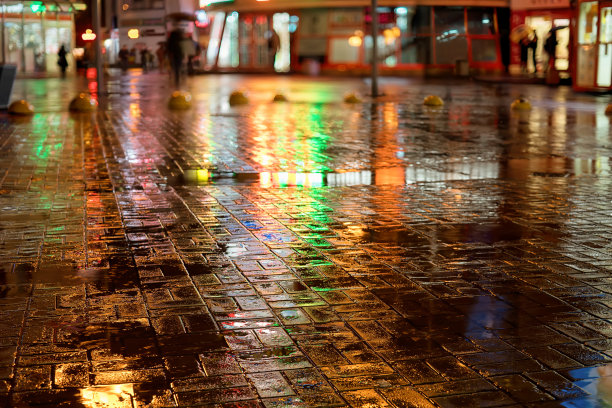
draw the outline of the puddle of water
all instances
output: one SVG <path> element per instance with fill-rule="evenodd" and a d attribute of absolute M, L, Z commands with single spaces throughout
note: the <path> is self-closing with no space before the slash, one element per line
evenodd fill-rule
<path fill-rule="evenodd" d="M 567 407 L 578 407 L 585 408 L 596 407 L 612 407 L 612 364 L 602 366 L 582 368 L 569 371 L 568 375 L 576 381 L 572 383 L 590 394 L 589 398 L 564 402 L 560 405 Z"/>

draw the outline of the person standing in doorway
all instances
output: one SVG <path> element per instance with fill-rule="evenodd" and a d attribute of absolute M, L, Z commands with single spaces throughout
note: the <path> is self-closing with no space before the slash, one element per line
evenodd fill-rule
<path fill-rule="evenodd" d="M 64 45 L 62 45 L 59 50 L 58 53 L 58 62 L 57 62 L 60 68 L 61 72 L 61 77 L 64 78 L 66 77 L 66 72 L 68 64 L 67 57 L 67 52 Z"/>
<path fill-rule="evenodd" d="M 553 27 L 549 32 L 545 41 L 544 45 L 544 49 L 548 56 L 548 70 L 555 69 L 556 48 L 558 43 L 556 31 Z"/>
<path fill-rule="evenodd" d="M 523 74 L 528 73 L 527 63 L 528 61 L 529 40 L 528 37 L 525 37 L 520 40 L 519 44 L 520 48 L 520 62 L 521 70 Z"/>
<path fill-rule="evenodd" d="M 183 31 L 179 29 L 174 29 L 170 34 L 168 38 L 167 45 L 167 51 L 170 64 L 174 80 L 175 87 L 178 88 L 180 83 L 182 67 L 184 58 L 183 48 L 182 43 L 184 39 Z"/>
<path fill-rule="evenodd" d="M 268 33 L 268 50 L 269 64 L 274 71 L 274 67 L 276 56 L 280 48 L 280 38 L 274 29 L 270 29 Z"/>

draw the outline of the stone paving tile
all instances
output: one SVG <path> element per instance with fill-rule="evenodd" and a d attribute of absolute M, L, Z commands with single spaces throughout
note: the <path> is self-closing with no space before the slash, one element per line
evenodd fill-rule
<path fill-rule="evenodd" d="M 549 88 L 431 83 L 405 87 L 386 86 L 389 93 L 380 103 L 347 107 L 340 103 L 269 105 L 259 86 L 252 105 L 238 109 L 199 103 L 191 112 L 177 113 L 159 110 L 171 90 L 146 76 L 113 78 L 110 89 L 139 86 L 139 97 L 110 93 L 96 115 L 71 115 L 51 102 L 60 100 L 56 82 L 18 83 L 18 87 L 49 87 L 49 97 L 35 96 L 46 110 L 22 122 L 0 115 L 0 398 L 10 406 L 78 404 L 104 398 L 121 406 L 231 406 L 235 407 L 334 406 L 428 407 L 437 406 L 603 406 L 612 356 L 611 305 L 610 202 L 609 128 L 602 112 L 607 99 Z M 190 79 L 197 100 L 220 98 L 228 88 L 227 76 L 215 83 L 208 78 Z M 429 111 L 413 101 L 442 90 L 448 102 L 441 111 Z M 523 92 L 534 101 L 534 111 L 522 116 L 508 111 L 509 102 Z M 357 81 L 314 82 L 310 86 L 338 90 L 357 85 Z M 294 91 L 313 92 L 290 79 Z"/>

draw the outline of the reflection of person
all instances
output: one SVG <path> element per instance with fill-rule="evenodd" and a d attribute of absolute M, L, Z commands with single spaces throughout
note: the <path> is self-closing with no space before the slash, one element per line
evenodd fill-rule
<path fill-rule="evenodd" d="M 273 69 L 274 66 L 276 55 L 280 48 L 280 38 L 276 31 L 272 29 L 268 33 L 268 51 L 269 63 Z"/>
<path fill-rule="evenodd" d="M 58 53 L 58 62 L 57 62 L 60 68 L 62 78 L 65 78 L 68 64 L 67 57 L 67 52 L 64 45 L 62 45 L 59 50 Z"/>
<path fill-rule="evenodd" d="M 597 370 L 600 377 L 598 381 L 597 388 L 597 396 L 604 402 L 608 404 L 612 404 L 612 364 L 607 365 L 598 367 Z"/>
<path fill-rule="evenodd" d="M 168 38 L 167 45 L 167 51 L 173 75 L 175 86 L 178 87 L 180 82 L 180 78 L 184 56 L 182 43 L 184 38 L 183 31 L 179 29 L 174 29 L 170 34 Z"/>

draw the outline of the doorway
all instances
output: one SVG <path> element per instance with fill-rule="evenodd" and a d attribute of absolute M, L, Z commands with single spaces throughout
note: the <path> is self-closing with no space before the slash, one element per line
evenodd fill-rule
<path fill-rule="evenodd" d="M 569 69 L 570 18 L 562 15 L 534 15 L 526 17 L 525 21 L 527 25 L 534 29 L 538 39 L 536 51 L 536 56 L 537 72 L 546 72 L 550 57 L 544 49 L 545 42 L 550 33 L 555 32 L 557 39 L 557 44 L 555 52 L 555 70 L 566 73 Z M 528 61 L 528 71 L 535 71 L 531 57 Z"/>

